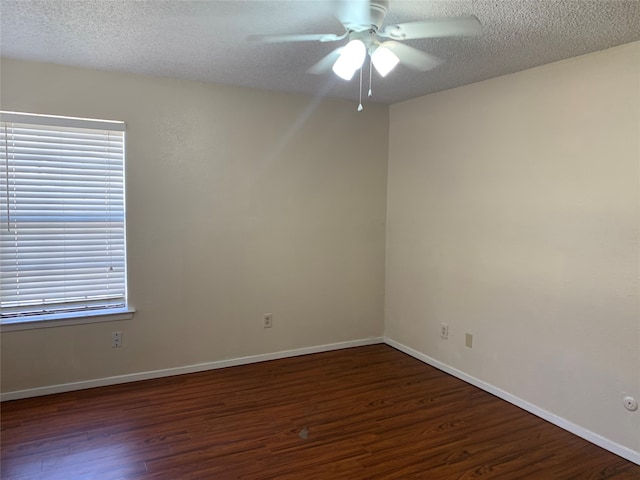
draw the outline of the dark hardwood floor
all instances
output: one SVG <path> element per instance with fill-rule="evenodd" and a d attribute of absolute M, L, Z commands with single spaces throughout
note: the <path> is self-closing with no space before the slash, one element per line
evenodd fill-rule
<path fill-rule="evenodd" d="M 199 373 L 2 403 L 1 410 L 1 471 L 3 480 L 46 480 L 273 479 L 513 479 L 640 479 L 639 467 L 516 407 L 387 346 L 375 345 Z"/>

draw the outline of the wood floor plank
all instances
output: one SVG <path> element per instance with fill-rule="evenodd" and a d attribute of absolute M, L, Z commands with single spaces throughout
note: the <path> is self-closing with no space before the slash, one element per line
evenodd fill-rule
<path fill-rule="evenodd" d="M 2 403 L 0 448 L 3 480 L 200 480 L 335 479 L 340 480 L 379 479 L 541 479 L 640 480 L 640 467 L 472 386 L 385 345 L 374 345 L 192 374 Z"/>

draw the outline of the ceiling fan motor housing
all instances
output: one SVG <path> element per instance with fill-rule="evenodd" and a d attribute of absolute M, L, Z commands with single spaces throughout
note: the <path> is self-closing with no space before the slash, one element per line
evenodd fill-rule
<path fill-rule="evenodd" d="M 363 32 L 373 30 L 374 32 L 380 29 L 388 12 L 389 3 L 388 0 L 371 0 L 369 7 L 369 17 L 368 22 L 354 23 L 346 23 L 345 26 L 350 32 Z"/>

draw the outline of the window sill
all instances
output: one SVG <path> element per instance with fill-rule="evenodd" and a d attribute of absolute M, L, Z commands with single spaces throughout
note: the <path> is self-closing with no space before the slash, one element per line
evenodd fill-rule
<path fill-rule="evenodd" d="M 98 311 L 83 313 L 74 312 L 70 313 L 45 315 L 38 317 L 38 319 L 28 318 L 14 318 L 3 320 L 0 324 L 0 333 L 23 330 L 29 330 L 43 328 L 60 327 L 111 321 L 128 320 L 134 317 L 135 310 L 133 307 L 124 308 L 98 312 Z"/>

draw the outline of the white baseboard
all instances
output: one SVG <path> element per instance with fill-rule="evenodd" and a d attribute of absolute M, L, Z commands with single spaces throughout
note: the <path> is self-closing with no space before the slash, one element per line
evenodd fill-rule
<path fill-rule="evenodd" d="M 384 343 L 401 351 L 419 360 L 462 380 L 494 395 L 539 417 L 590 442 L 632 462 L 640 465 L 640 453 L 629 448 L 616 443 L 595 433 L 554 414 L 494 386 L 456 369 L 385 336 Z"/>
<path fill-rule="evenodd" d="M 375 338 L 356 340 L 269 353 L 223 360 L 172 368 L 114 376 L 77 382 L 54 385 L 29 389 L 0 393 L 0 402 L 47 395 L 91 388 L 131 382 L 171 376 L 229 367 L 310 354 L 325 352 L 342 349 L 383 343 L 383 337 L 375 337 Z"/>

